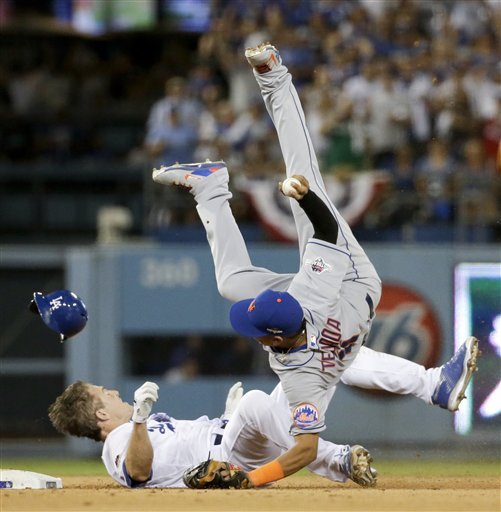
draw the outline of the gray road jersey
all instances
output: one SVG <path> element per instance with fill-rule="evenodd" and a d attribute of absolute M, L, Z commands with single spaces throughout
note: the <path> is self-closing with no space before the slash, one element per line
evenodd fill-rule
<path fill-rule="evenodd" d="M 306 246 L 301 268 L 292 281 L 287 291 L 297 299 L 303 308 L 306 324 L 307 345 L 301 350 L 291 351 L 287 353 L 277 353 L 268 347 L 271 368 L 279 376 L 291 407 L 293 423 L 291 429 L 292 434 L 320 432 L 325 429 L 325 412 L 341 374 L 352 362 L 363 343 L 371 325 L 373 312 L 367 299 L 373 284 L 376 289 L 379 279 L 369 280 L 343 280 L 348 268 L 353 264 L 349 253 L 336 245 L 312 238 Z"/>
<path fill-rule="evenodd" d="M 311 239 L 305 249 L 301 268 L 292 281 L 287 291 L 297 299 L 303 308 L 307 326 L 307 342 L 309 348 L 329 352 L 341 349 L 344 343 L 368 329 L 370 313 L 367 298 L 370 289 L 365 281 L 351 280 L 344 281 L 343 279 L 352 262 L 351 254 L 338 246 L 321 240 Z"/>

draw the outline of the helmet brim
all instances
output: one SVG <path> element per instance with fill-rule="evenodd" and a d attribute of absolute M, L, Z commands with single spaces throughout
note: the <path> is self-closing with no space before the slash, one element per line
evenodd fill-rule
<path fill-rule="evenodd" d="M 59 333 L 58 327 L 53 322 L 51 313 L 50 308 L 50 301 L 40 292 L 35 292 L 33 295 L 33 302 L 35 303 L 37 310 L 45 324 L 51 329 Z"/>
<path fill-rule="evenodd" d="M 231 306 L 230 313 L 230 322 L 234 330 L 242 336 L 253 338 L 257 338 L 271 335 L 268 331 L 257 329 L 251 322 L 248 316 L 248 309 L 254 298 L 245 299 L 235 303 Z"/>

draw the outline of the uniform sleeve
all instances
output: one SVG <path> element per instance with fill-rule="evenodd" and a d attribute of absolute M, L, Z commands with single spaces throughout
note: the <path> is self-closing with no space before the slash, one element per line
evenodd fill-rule
<path fill-rule="evenodd" d="M 319 433 L 325 430 L 325 413 L 332 395 L 332 389 L 329 388 L 324 376 L 314 368 L 314 363 L 312 359 L 314 355 L 313 351 L 306 350 L 301 353 L 297 353 L 291 363 L 295 367 L 293 371 L 284 366 L 279 376 L 290 410 L 292 422 L 289 434 L 294 435 L 312 433 Z"/>
<path fill-rule="evenodd" d="M 129 441 L 132 431 L 132 423 L 127 423 L 116 429 L 108 435 L 103 448 L 102 459 L 110 476 L 118 483 L 123 486 L 132 488 L 149 486 L 148 485 L 152 477 L 153 470 L 147 481 L 137 481 L 131 478 L 129 474 L 125 463 Z"/>
<path fill-rule="evenodd" d="M 336 244 L 338 236 L 339 227 L 336 219 L 328 206 L 311 190 L 298 202 L 312 223 L 315 233 L 306 246 L 303 256 L 303 266 L 292 282 L 288 290 L 305 308 L 315 311 L 323 308 L 329 317 L 329 310 L 338 300 L 342 282 L 350 263 L 350 254 Z M 321 304 L 325 305 L 324 309 Z"/>
<path fill-rule="evenodd" d="M 320 240 L 334 244 L 336 244 L 337 240 L 339 227 L 336 219 L 325 203 L 311 190 L 306 193 L 306 194 L 298 203 L 308 217 L 314 228 L 314 233 L 313 237 Z"/>
<path fill-rule="evenodd" d="M 112 478 L 121 485 L 127 487 L 131 487 L 130 482 L 127 481 L 127 477 L 124 472 L 125 468 L 125 461 L 129 439 L 132 431 L 132 425 L 126 424 L 116 429 L 108 435 L 103 448 L 102 459 L 107 471 Z"/>
<path fill-rule="evenodd" d="M 350 254 L 338 246 L 318 239 L 310 239 L 305 248 L 301 269 L 293 279 L 287 291 L 295 297 L 305 309 L 311 310 L 318 319 L 326 320 L 339 300 L 342 283 L 350 264 Z"/>
<path fill-rule="evenodd" d="M 125 462 L 125 456 L 122 463 L 122 467 L 120 473 L 120 478 L 125 480 L 127 487 L 134 488 L 138 488 L 147 486 L 151 479 L 153 474 L 153 470 L 151 471 L 149 476 L 146 481 L 137 481 L 131 478 L 127 470 Z"/>
<path fill-rule="evenodd" d="M 290 408 L 292 417 L 292 424 L 290 430 L 291 435 L 295 435 L 309 433 L 319 433 L 325 430 L 325 412 L 326 408 L 324 403 L 326 391 L 321 388 L 312 388 L 310 393 L 306 388 L 310 387 L 303 377 L 301 384 L 302 397 L 298 396 L 300 392 L 291 393 L 298 398 L 292 403 Z M 305 375 L 306 379 L 311 375 Z"/>

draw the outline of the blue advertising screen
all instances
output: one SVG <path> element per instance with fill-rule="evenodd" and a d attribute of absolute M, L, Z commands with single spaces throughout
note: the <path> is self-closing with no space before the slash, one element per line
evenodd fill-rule
<path fill-rule="evenodd" d="M 478 363 L 478 369 L 466 394 L 467 398 L 455 417 L 455 426 L 458 433 L 465 434 L 473 430 L 490 429 L 497 432 L 501 426 L 501 304 L 501 263 L 462 263 L 455 268 L 455 342 L 456 348 L 461 345 L 466 337 L 473 335 L 479 339 L 479 347 L 482 353 Z"/>
<path fill-rule="evenodd" d="M 163 0 L 163 18 L 169 22 L 170 27 L 178 31 L 191 32 L 203 32 L 208 30 L 210 26 L 211 4 L 211 0 Z"/>

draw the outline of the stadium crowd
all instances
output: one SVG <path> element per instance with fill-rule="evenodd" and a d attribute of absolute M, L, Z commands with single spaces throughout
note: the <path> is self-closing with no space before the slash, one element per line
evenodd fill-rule
<path fill-rule="evenodd" d="M 459 0 L 453 1 L 399 0 L 375 2 L 368 0 L 270 0 L 264 1 L 222 0 L 212 2 L 211 29 L 190 39 L 168 34 L 149 43 L 150 53 L 134 43 L 75 39 L 63 47 L 50 38 L 39 45 L 3 42 L 11 51 L 0 52 L 0 112 L 4 122 L 0 133 L 2 166 L 90 162 L 104 169 L 108 163 L 148 169 L 157 165 L 213 159 L 225 159 L 233 176 L 255 179 L 281 174 L 283 163 L 275 134 L 243 55 L 244 48 L 270 40 L 278 47 L 300 90 L 312 139 L 324 173 L 346 184 L 358 173 L 383 169 L 389 180 L 362 220 L 369 228 L 399 226 L 407 223 L 484 225 L 493 228 L 493 240 L 500 239 L 501 169 L 496 161 L 501 132 L 501 4 L 495 0 Z M 182 224 L 197 223 L 190 205 L 186 206 L 177 191 L 158 191 L 145 181 L 144 187 L 154 196 L 148 223 Z M 241 220 L 253 220 L 253 213 L 245 197 L 236 190 L 234 211 Z"/>

